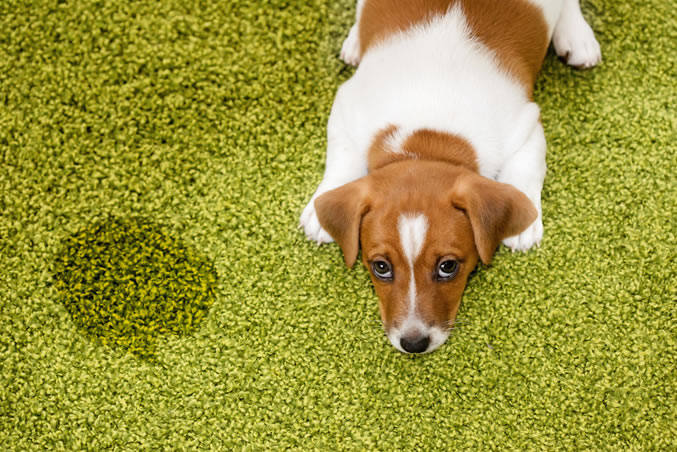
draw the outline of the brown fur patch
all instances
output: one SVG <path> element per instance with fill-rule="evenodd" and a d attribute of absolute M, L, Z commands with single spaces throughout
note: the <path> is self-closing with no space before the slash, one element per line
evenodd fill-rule
<path fill-rule="evenodd" d="M 473 171 L 478 171 L 477 156 L 475 150 L 467 140 L 455 134 L 427 129 L 419 129 L 410 134 L 402 144 L 399 152 L 391 147 L 389 142 L 398 131 L 397 127 L 391 125 L 381 130 L 373 140 L 368 153 L 368 170 L 372 171 L 397 161 L 411 159 L 419 159 L 446 162 L 464 167 Z"/>
<path fill-rule="evenodd" d="M 399 160 L 410 157 L 402 154 L 394 153 L 388 144 L 388 140 L 392 138 L 397 131 L 398 127 L 390 125 L 377 133 L 372 142 L 368 151 L 368 171 L 371 172 L 374 170 Z"/>
<path fill-rule="evenodd" d="M 415 25 L 423 23 L 438 15 L 442 15 L 456 4 L 460 4 L 473 34 L 490 49 L 495 53 L 502 68 L 522 83 L 531 97 L 535 81 L 548 47 L 547 25 L 539 7 L 525 0 L 366 0 L 361 15 L 359 26 L 361 57 L 372 47 L 396 33 L 405 31 Z"/>
<path fill-rule="evenodd" d="M 403 144 L 403 148 L 406 152 L 418 155 L 421 158 L 428 160 L 443 161 L 464 167 L 473 171 L 478 171 L 477 156 L 473 147 L 468 141 L 457 135 L 444 132 L 427 129 L 420 129 L 411 134 Z"/>
<path fill-rule="evenodd" d="M 466 215 L 461 210 L 445 208 L 445 203 L 440 203 L 437 210 L 424 212 L 430 224 L 424 246 L 415 265 L 417 296 L 417 310 L 420 317 L 428 324 L 446 327 L 455 320 L 456 315 L 469 274 L 475 267 L 477 263 L 477 252 L 473 242 L 472 230 Z M 436 281 L 436 270 L 440 262 L 448 258 L 452 258 L 460 261 L 460 267 L 457 276 L 446 282 Z"/>

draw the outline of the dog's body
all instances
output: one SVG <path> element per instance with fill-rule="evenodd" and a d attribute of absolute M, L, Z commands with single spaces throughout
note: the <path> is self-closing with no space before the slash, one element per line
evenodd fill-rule
<path fill-rule="evenodd" d="M 540 199 L 545 172 L 545 140 L 537 106 L 532 101 L 533 85 L 552 37 L 557 52 L 575 66 L 591 67 L 601 59 L 598 45 L 575 0 L 357 0 L 357 22 L 343 45 L 342 59 L 359 66 L 352 78 L 339 88 L 329 119 L 327 158 L 324 178 L 302 215 L 301 222 L 308 237 L 321 243 L 337 240 L 350 267 L 356 259 L 361 240 L 363 260 L 369 268 L 381 302 L 381 314 L 388 337 L 397 349 L 407 352 L 429 352 L 443 343 L 455 318 L 467 277 L 479 259 L 488 264 L 500 240 L 512 249 L 525 250 L 540 242 L 543 234 Z"/>

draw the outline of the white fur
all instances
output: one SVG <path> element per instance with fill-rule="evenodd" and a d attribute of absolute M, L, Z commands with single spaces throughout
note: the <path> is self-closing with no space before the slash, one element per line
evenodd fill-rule
<path fill-rule="evenodd" d="M 414 271 L 414 266 L 417 258 L 424 244 L 428 227 L 428 221 L 425 215 L 421 214 L 410 215 L 402 214 L 398 220 L 398 230 L 400 238 L 400 242 L 408 264 L 410 276 L 409 287 L 409 304 L 407 317 L 416 316 L 416 287 Z"/>
<path fill-rule="evenodd" d="M 350 65 L 357 66 L 360 61 L 360 54 L 359 31 L 358 25 L 360 20 L 362 8 L 364 4 L 365 0 L 357 0 L 356 11 L 356 22 L 351 28 L 348 36 L 343 43 L 340 55 L 341 59 L 346 63 Z"/>
<path fill-rule="evenodd" d="M 580 7 L 579 0 L 530 0 L 530 2 L 541 7 L 545 19 L 548 26 L 549 35 L 552 39 L 557 55 L 564 58 L 569 65 L 581 68 L 589 68 L 598 64 L 601 60 L 601 50 L 592 30 L 583 17 Z"/>
<path fill-rule="evenodd" d="M 400 237 L 400 243 L 411 271 L 413 271 L 414 264 L 422 249 L 426 236 L 428 228 L 428 220 L 426 216 L 420 212 L 416 214 L 402 214 L 398 219 L 398 230 Z"/>
<path fill-rule="evenodd" d="M 413 131 L 401 128 L 394 131 L 385 139 L 384 144 L 389 152 L 397 154 L 404 154 L 406 153 L 403 148 L 404 143 Z"/>
<path fill-rule="evenodd" d="M 429 223 L 427 217 L 421 213 L 414 214 L 402 214 L 398 219 L 398 229 L 401 246 L 407 261 L 409 273 L 408 309 L 407 314 L 402 324 L 392 329 L 386 333 L 390 341 L 398 350 L 407 353 L 401 346 L 401 339 L 404 335 L 427 336 L 431 339 L 427 351 L 432 351 L 444 342 L 448 336 L 449 332 L 438 327 L 431 327 L 425 324 L 419 316 L 416 309 L 417 303 L 417 292 L 414 268 L 416 260 L 421 253 L 426 237 Z"/>
<path fill-rule="evenodd" d="M 340 53 L 340 57 L 345 63 L 354 66 L 358 66 L 360 59 L 360 55 L 359 32 L 357 22 L 351 28 L 348 36 L 344 42 Z"/>
<path fill-rule="evenodd" d="M 593 31 L 584 18 L 580 9 L 579 0 L 563 0 L 561 13 L 554 30 L 553 43 L 557 54 L 561 57 L 565 58 L 568 64 L 580 68 L 589 68 L 598 64 L 601 60 L 601 51 L 600 46 L 595 37 Z"/>
<path fill-rule="evenodd" d="M 400 340 L 405 333 L 412 331 L 419 331 L 428 336 L 430 340 L 428 347 L 423 353 L 428 353 L 435 350 L 446 341 L 451 331 L 447 329 L 446 330 L 436 326 L 428 327 L 417 318 L 407 318 L 401 326 L 393 328 L 386 332 L 387 337 L 393 346 L 398 350 L 404 353 L 410 353 L 402 348 Z"/>

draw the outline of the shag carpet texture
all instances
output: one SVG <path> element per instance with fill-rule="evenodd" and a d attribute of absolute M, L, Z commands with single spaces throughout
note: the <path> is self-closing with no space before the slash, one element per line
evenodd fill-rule
<path fill-rule="evenodd" d="M 297 229 L 298 217 L 322 176 L 328 115 L 336 88 L 354 72 L 337 58 L 354 17 L 353 0 L 161 1 L 88 0 L 4 1 L 0 7 L 0 443 L 2 450 L 624 450 L 677 450 L 677 234 L 676 137 L 677 11 L 671 0 L 583 0 L 583 10 L 602 44 L 603 64 L 590 71 L 577 71 L 561 63 L 550 49 L 535 91 L 548 141 L 548 173 L 543 194 L 545 237 L 540 248 L 516 255 L 500 247 L 492 266 L 478 268 L 465 292 L 457 327 L 445 345 L 430 355 L 411 357 L 395 351 L 382 332 L 375 295 L 364 268 L 345 269 L 337 245 L 315 246 Z"/>

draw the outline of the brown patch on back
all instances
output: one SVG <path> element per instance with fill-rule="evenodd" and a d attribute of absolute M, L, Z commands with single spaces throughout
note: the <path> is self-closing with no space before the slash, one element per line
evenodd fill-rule
<path fill-rule="evenodd" d="M 417 24 L 428 21 L 435 16 L 443 14 L 457 0 L 404 0 L 400 1 L 386 0 L 367 0 L 363 6 L 359 26 L 360 57 L 364 55 L 369 48 L 395 34 L 407 30 Z"/>
<path fill-rule="evenodd" d="M 370 48 L 397 33 L 405 31 L 418 24 L 425 23 L 435 16 L 442 15 L 457 3 L 461 5 L 472 34 L 494 52 L 502 68 L 522 83 L 531 97 L 535 81 L 546 53 L 549 42 L 548 29 L 541 9 L 527 0 L 367 0 L 363 7 L 359 25 L 359 35 L 362 57 Z"/>
<path fill-rule="evenodd" d="M 415 159 L 438 161 L 442 161 L 461 166 L 476 172 L 478 171 L 477 158 L 474 148 L 467 140 L 457 135 L 445 132 L 428 129 L 419 129 L 410 134 L 403 142 L 400 149 L 393 149 L 389 141 L 395 137 L 398 131 L 398 127 L 391 125 L 381 130 L 374 138 L 368 152 L 368 168 L 369 172 L 400 160 Z"/>
<path fill-rule="evenodd" d="M 380 131 L 376 134 L 368 151 L 368 171 L 371 172 L 386 165 L 405 158 L 411 158 L 411 156 L 407 156 L 403 154 L 394 153 L 388 144 L 388 140 L 392 138 L 397 131 L 398 127 L 391 125 Z"/>
<path fill-rule="evenodd" d="M 457 165 L 461 166 L 476 172 L 479 170 L 477 163 L 477 156 L 473 147 L 468 141 L 457 135 L 444 132 L 427 129 L 419 129 L 409 136 L 402 146 L 405 152 L 415 154 L 426 160 L 436 160 L 448 162 Z"/>
<path fill-rule="evenodd" d="M 529 97 L 531 98 L 535 81 L 539 72 L 549 44 L 548 28 L 541 9 L 526 0 L 468 0 L 461 2 L 469 25 L 481 41 L 494 51 L 504 69 L 518 79 L 527 89 Z"/>

